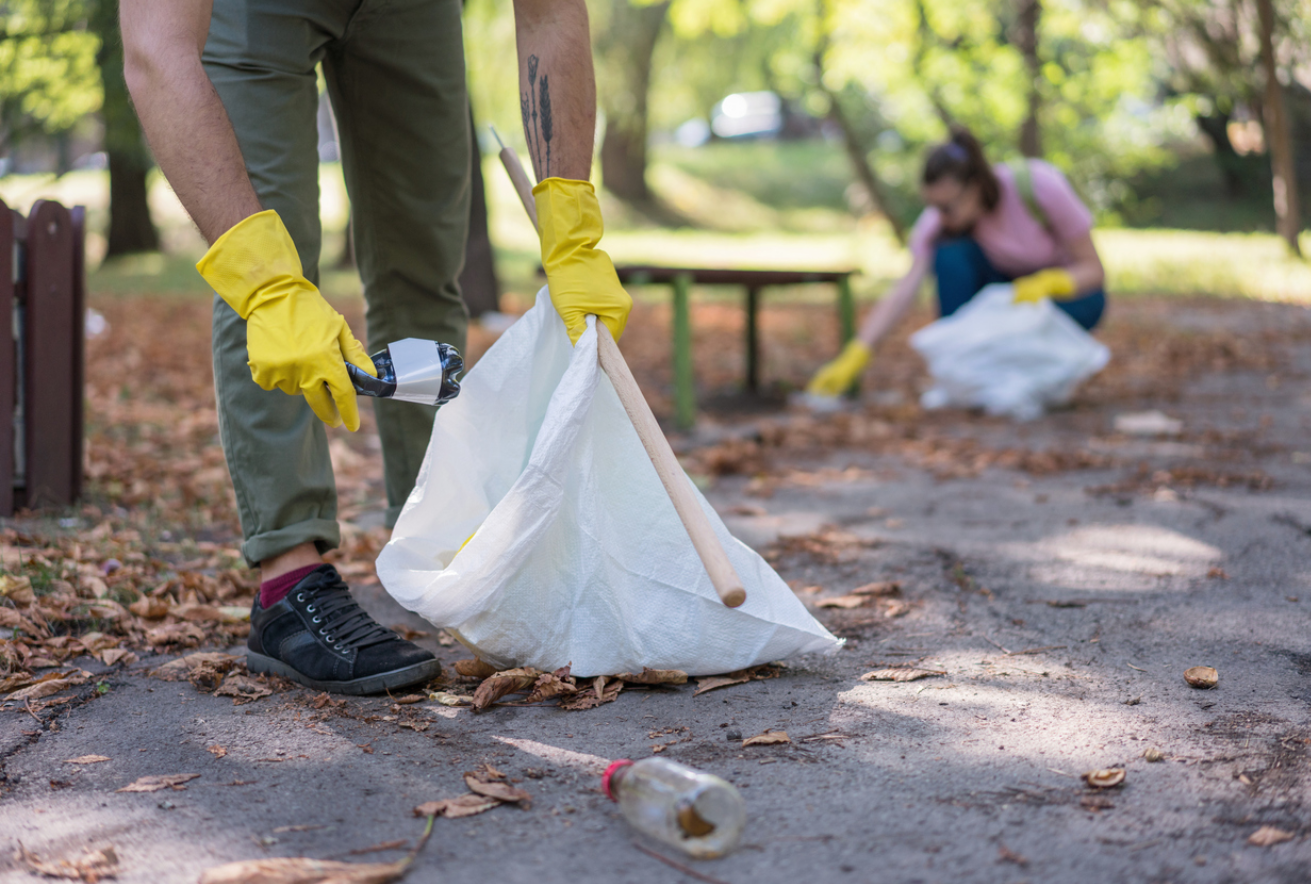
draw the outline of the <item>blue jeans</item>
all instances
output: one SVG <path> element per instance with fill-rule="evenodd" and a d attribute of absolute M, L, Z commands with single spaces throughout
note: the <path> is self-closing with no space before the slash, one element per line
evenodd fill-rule
<path fill-rule="evenodd" d="M 993 266 L 977 242 L 968 236 L 942 241 L 935 249 L 933 262 L 937 283 L 941 317 L 950 316 L 988 284 L 1012 282 L 1015 277 L 1003 273 Z M 1103 288 L 1072 300 L 1052 302 L 1089 332 L 1097 325 L 1105 310 L 1106 298 Z"/>

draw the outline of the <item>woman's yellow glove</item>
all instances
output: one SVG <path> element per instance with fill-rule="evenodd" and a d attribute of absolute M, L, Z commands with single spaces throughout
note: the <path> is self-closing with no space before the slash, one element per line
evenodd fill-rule
<path fill-rule="evenodd" d="M 277 388 L 290 395 L 301 394 L 318 417 L 328 426 L 345 426 L 353 432 L 360 426 L 356 394 L 345 367 L 346 360 L 376 377 L 376 368 L 340 313 L 333 309 L 304 275 L 294 243 L 277 213 L 269 210 L 248 217 L 221 236 L 198 263 L 196 268 L 217 293 L 247 322 L 248 361 L 254 381 L 265 390 Z"/>
<path fill-rule="evenodd" d="M 1012 282 L 1014 292 L 1013 303 L 1034 303 L 1046 298 L 1054 300 L 1069 300 L 1076 295 L 1076 284 L 1069 272 L 1062 268 L 1048 268 L 1030 275 L 1018 278 Z"/>
<path fill-rule="evenodd" d="M 563 319 L 571 341 L 575 344 L 586 329 L 585 316 L 592 313 L 606 324 L 616 341 L 622 336 L 633 301 L 622 287 L 609 255 L 595 247 L 603 234 L 603 223 L 593 187 L 588 181 L 547 178 L 534 188 L 543 265 L 553 304 Z"/>
<path fill-rule="evenodd" d="M 872 357 L 872 350 L 858 339 L 853 339 L 845 347 L 839 356 L 825 365 L 816 373 L 807 386 L 807 392 L 815 396 L 836 397 L 843 395 L 857 381 Z"/>

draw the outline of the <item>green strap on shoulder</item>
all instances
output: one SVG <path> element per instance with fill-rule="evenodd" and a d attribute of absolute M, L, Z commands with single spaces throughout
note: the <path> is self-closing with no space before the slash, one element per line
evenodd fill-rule
<path fill-rule="evenodd" d="M 1045 212 L 1037 201 L 1034 189 L 1030 166 L 1027 159 L 1011 161 L 1006 164 L 1012 173 L 1017 190 L 1031 215 L 1045 228 L 1050 229 L 1051 226 Z"/>

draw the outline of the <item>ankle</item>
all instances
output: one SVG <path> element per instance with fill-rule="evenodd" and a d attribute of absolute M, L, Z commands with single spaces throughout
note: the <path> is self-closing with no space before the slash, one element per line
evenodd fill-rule
<path fill-rule="evenodd" d="M 281 574 L 261 583 L 259 597 L 261 607 L 266 609 L 280 601 L 299 583 L 307 576 L 318 568 L 319 564 L 310 564 Z"/>

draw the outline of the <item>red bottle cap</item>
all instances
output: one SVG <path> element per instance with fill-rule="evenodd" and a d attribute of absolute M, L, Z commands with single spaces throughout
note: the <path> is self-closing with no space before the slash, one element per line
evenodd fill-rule
<path fill-rule="evenodd" d="M 613 793 L 611 788 L 612 778 L 615 773 L 622 768 L 633 764 L 632 760 L 624 759 L 620 759 L 612 762 L 603 773 L 602 782 L 603 793 L 612 801 L 617 801 L 616 797 Z"/>

